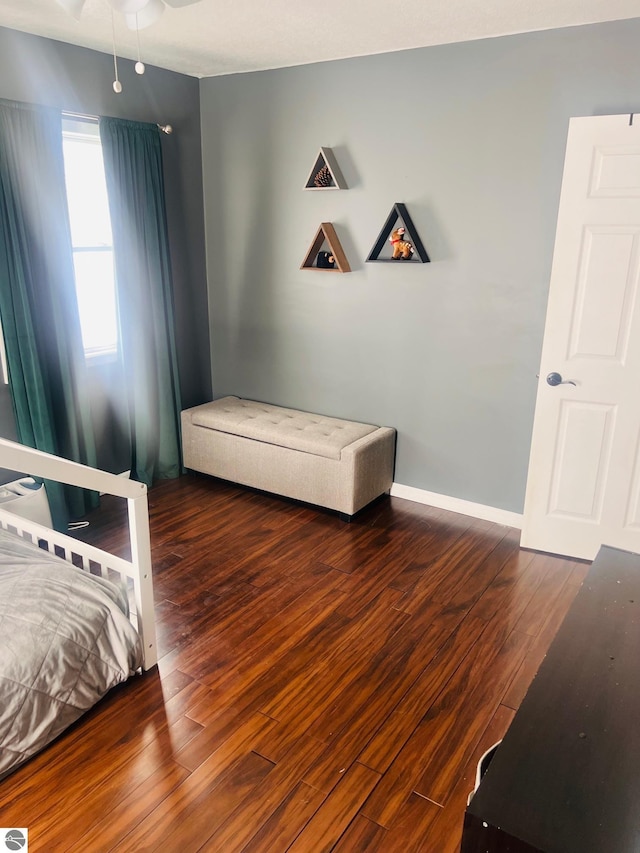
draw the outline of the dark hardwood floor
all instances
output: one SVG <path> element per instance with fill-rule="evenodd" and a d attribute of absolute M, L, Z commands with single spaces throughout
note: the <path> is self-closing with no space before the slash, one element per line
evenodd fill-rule
<path fill-rule="evenodd" d="M 519 550 L 519 531 L 394 498 L 382 498 L 346 524 L 333 514 L 236 487 L 203 476 L 189 475 L 156 486 L 149 492 L 160 667 L 116 689 L 48 749 L 0 783 L 0 824 L 29 828 L 30 853 L 180 852 L 341 853 L 454 853 L 459 847 L 465 806 L 479 756 L 504 734 L 588 569 L 588 564 Z M 82 538 L 125 553 L 124 503 L 104 499 Z"/>

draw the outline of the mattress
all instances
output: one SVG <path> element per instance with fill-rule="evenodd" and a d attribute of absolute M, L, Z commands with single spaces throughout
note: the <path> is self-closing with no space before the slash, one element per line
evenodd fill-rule
<path fill-rule="evenodd" d="M 141 639 L 129 619 L 126 591 L 109 581 L 92 575 L 6 531 L 0 529 L 0 779 L 45 747 L 117 684 L 129 678 L 142 664 Z"/>

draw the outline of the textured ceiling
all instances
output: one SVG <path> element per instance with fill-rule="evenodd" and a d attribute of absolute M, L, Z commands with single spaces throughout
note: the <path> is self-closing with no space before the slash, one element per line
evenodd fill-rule
<path fill-rule="evenodd" d="M 141 57 L 145 63 L 199 77 L 268 69 L 553 28 L 640 17 L 640 0 L 482 0 L 404 0 L 395 6 L 386 0 L 236 0 L 232 3 L 219 0 L 202 0 L 194 5 L 166 9 L 159 22 L 139 33 Z M 53 0 L 0 0 L 0 25 L 105 52 L 112 52 L 111 12 L 107 0 L 87 0 L 80 21 L 76 21 Z M 117 55 L 137 59 L 136 34 L 127 29 L 121 14 L 114 15 Z"/>

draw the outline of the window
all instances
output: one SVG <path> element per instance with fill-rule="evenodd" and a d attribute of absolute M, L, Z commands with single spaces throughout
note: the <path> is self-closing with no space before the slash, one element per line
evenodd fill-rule
<path fill-rule="evenodd" d="M 72 241 L 76 288 L 85 358 L 114 357 L 118 348 L 118 332 L 112 236 L 103 160 L 98 124 L 90 121 L 65 119 L 63 123 L 63 146 L 67 195 Z"/>

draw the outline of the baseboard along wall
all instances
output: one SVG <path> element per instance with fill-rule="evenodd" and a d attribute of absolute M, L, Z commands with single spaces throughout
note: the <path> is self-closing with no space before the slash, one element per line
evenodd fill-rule
<path fill-rule="evenodd" d="M 400 484 L 394 482 L 390 492 L 391 496 L 405 499 L 442 509 L 474 517 L 483 520 L 508 526 L 518 529 L 522 529 L 523 523 L 523 518 L 521 514 L 452 497 Z"/>

